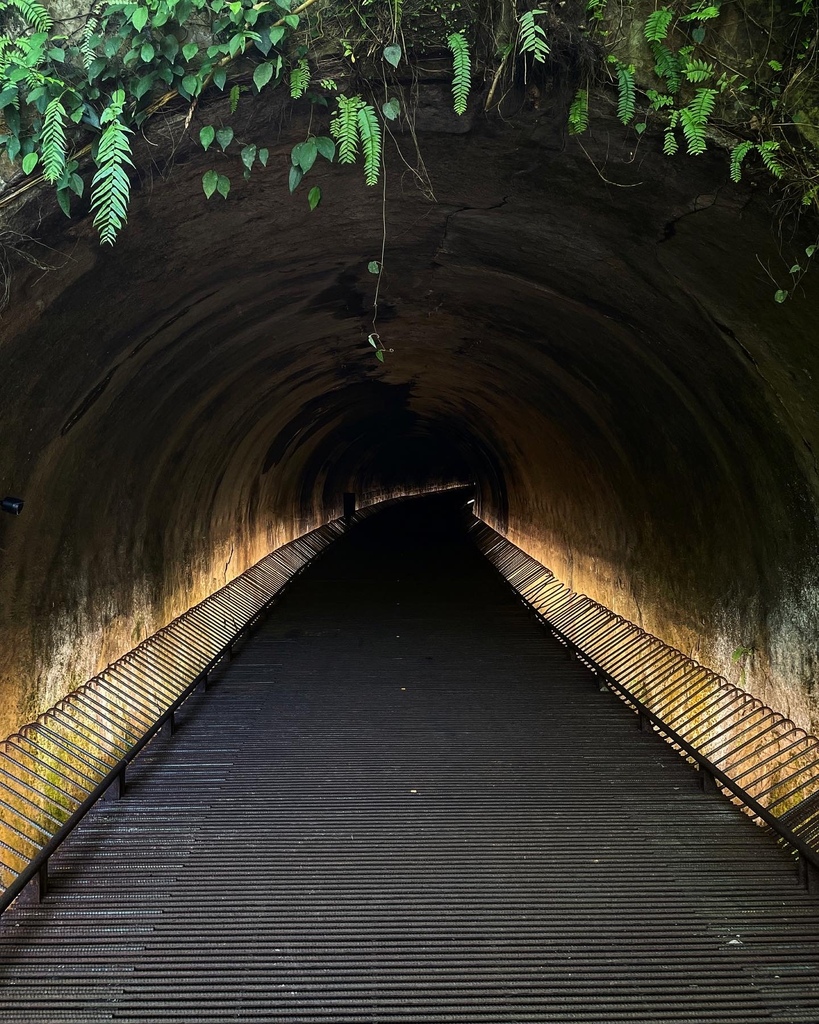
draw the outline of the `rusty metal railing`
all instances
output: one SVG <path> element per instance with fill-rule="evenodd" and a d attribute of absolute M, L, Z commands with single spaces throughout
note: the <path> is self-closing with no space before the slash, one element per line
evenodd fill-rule
<path fill-rule="evenodd" d="M 606 685 L 638 713 L 641 727 L 654 729 L 701 769 L 704 785 L 719 788 L 756 819 L 774 829 L 799 857 L 800 870 L 808 886 L 819 886 L 819 739 L 722 677 L 611 610 L 566 587 L 548 569 L 476 517 L 469 516 L 469 529 L 474 542 L 528 607 L 542 620 L 572 656 L 576 656 Z"/>
<path fill-rule="evenodd" d="M 205 600 L 196 605 L 0 744 L 0 914 L 37 877 L 40 897 L 47 891 L 49 859 L 101 796 L 113 786 L 122 793 L 127 767 L 163 726 L 173 731 L 177 709 L 231 653 L 239 640 L 252 630 L 290 583 L 345 530 L 340 521 L 333 521 L 279 548 Z"/>

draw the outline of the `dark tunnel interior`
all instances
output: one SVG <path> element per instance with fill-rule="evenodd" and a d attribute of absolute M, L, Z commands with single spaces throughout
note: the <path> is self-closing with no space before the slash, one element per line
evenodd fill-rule
<path fill-rule="evenodd" d="M 27 500 L 24 516 L 0 520 L 0 628 L 4 637 L 0 681 L 6 731 L 40 711 L 117 656 L 280 544 L 341 513 L 343 492 L 354 491 L 360 501 L 454 484 L 475 484 L 477 514 L 552 569 L 560 579 L 728 675 L 807 727 L 816 728 L 817 542 L 817 287 L 810 278 L 797 302 L 775 306 L 763 268 L 779 257 L 768 198 L 746 187 L 714 188 L 727 173 L 716 155 L 671 165 L 648 146 L 640 158 L 640 188 L 610 188 L 585 153 L 556 133 L 547 113 L 521 117 L 505 132 L 478 120 L 465 132 L 440 115 L 418 125 L 436 202 L 412 185 L 399 162 L 388 166 L 385 198 L 339 167 L 316 170 L 327 200 L 313 213 L 286 183 L 288 149 L 305 129 L 297 118 L 279 124 L 275 108 L 249 105 L 240 129 L 248 137 L 272 136 L 270 169 L 209 205 L 198 184 L 209 158 L 191 145 L 179 148 L 168 181 L 140 181 L 127 230 L 113 249 L 99 248 L 88 216 L 67 222 L 29 196 L 16 213 L 19 223 L 40 219 L 40 265 L 17 265 L 2 325 L 0 487 Z M 588 143 L 614 176 L 634 163 L 629 147 L 602 132 Z M 384 265 L 377 307 L 369 266 L 384 242 Z M 382 363 L 367 338 L 375 330 L 385 349 Z M 752 652 L 739 666 L 731 657 L 740 646 Z"/>

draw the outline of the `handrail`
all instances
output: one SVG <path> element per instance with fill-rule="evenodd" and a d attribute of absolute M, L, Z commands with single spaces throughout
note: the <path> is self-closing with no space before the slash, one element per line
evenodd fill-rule
<path fill-rule="evenodd" d="M 819 887 L 819 740 L 711 670 L 584 595 L 571 591 L 547 568 L 474 515 L 467 516 L 471 538 L 519 598 L 553 634 L 571 656 L 576 656 L 601 682 L 638 713 L 641 728 L 652 727 L 702 771 L 704 785 L 723 790 L 751 816 L 773 829 L 798 857 L 801 876 L 809 888 Z"/>
<path fill-rule="evenodd" d="M 101 797 L 114 785 L 123 794 L 127 767 L 164 726 L 174 732 L 176 711 L 230 653 L 241 638 L 250 633 L 292 582 L 348 528 L 419 493 L 392 494 L 382 500 L 371 494 L 362 496 L 367 503 L 347 519 L 331 521 L 287 543 L 162 628 L 0 744 L 0 914 L 4 912 L 33 879 L 37 879 L 40 899 L 47 893 L 49 860 Z M 421 492 L 430 495 L 470 488 L 453 484 Z"/>
<path fill-rule="evenodd" d="M 49 859 L 90 810 L 114 784 L 122 794 L 127 767 L 165 725 L 175 728 L 175 713 L 222 661 L 229 658 L 237 642 L 252 630 L 292 581 L 346 529 L 337 519 L 284 545 L 161 629 L 0 744 L 3 768 L 0 780 L 0 882 L 6 883 L 0 894 L 0 915 L 36 877 L 40 899 L 47 893 Z"/>

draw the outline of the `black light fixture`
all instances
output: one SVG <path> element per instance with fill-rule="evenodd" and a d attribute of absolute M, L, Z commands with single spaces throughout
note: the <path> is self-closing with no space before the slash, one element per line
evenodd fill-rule
<path fill-rule="evenodd" d="M 8 496 L 0 500 L 0 508 L 5 512 L 14 515 L 20 515 L 23 509 L 24 503 L 23 499 Z"/>

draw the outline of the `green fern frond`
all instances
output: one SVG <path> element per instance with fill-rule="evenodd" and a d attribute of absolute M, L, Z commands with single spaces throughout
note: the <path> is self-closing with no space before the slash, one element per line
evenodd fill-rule
<path fill-rule="evenodd" d="M 775 155 L 780 147 L 779 142 L 772 140 L 768 140 L 756 146 L 766 167 L 773 176 L 777 178 L 782 178 L 785 173 L 785 168 Z"/>
<path fill-rule="evenodd" d="M 717 90 L 710 88 L 702 88 L 697 90 L 696 94 L 687 107 L 698 124 L 705 125 L 714 109 L 717 95 Z"/>
<path fill-rule="evenodd" d="M 670 9 L 663 7 L 651 13 L 646 19 L 644 26 L 644 36 L 647 41 L 652 42 L 661 42 L 667 35 L 673 17 L 673 13 Z"/>
<path fill-rule="evenodd" d="M 364 160 L 365 183 L 369 186 L 373 186 L 377 184 L 379 178 L 381 163 L 381 129 L 375 109 L 370 105 L 362 102 L 357 111 L 357 119 Z"/>
<path fill-rule="evenodd" d="M 92 180 L 91 207 L 95 211 L 94 224 L 98 229 L 101 243 L 112 245 L 118 232 L 126 222 L 128 204 L 130 196 L 130 183 L 125 167 L 132 164 L 129 135 L 132 131 L 120 121 L 125 98 L 123 90 L 116 90 L 112 96 L 111 103 L 100 118 L 101 125 L 105 126 L 99 141 L 95 158 L 97 169 Z"/>
<path fill-rule="evenodd" d="M 292 99 L 297 99 L 303 96 L 309 86 L 311 77 L 309 66 L 307 58 L 301 58 L 295 66 L 290 70 L 290 94 Z"/>
<path fill-rule="evenodd" d="M 634 73 L 634 67 L 618 61 L 616 63 L 618 82 L 618 117 L 622 124 L 628 125 L 634 117 L 636 105 L 636 93 Z"/>
<path fill-rule="evenodd" d="M 16 9 L 27 23 L 38 32 L 48 32 L 53 26 L 53 20 L 48 10 L 35 0 L 10 0 L 10 5 Z"/>
<path fill-rule="evenodd" d="M 680 17 L 682 22 L 703 21 L 710 20 L 719 17 L 720 11 L 719 7 L 711 5 L 701 4 L 698 8 Z"/>
<path fill-rule="evenodd" d="M 66 164 L 67 142 L 65 131 L 65 121 L 67 117 L 67 113 L 60 97 L 56 97 L 49 102 L 45 112 L 40 138 L 40 147 L 42 158 L 44 178 L 52 183 L 58 180 L 62 175 Z"/>
<path fill-rule="evenodd" d="M 687 150 L 690 155 L 699 155 L 707 149 L 707 143 L 705 127 L 714 108 L 717 93 L 715 89 L 702 88 L 697 90 L 696 94 L 689 104 L 680 110 L 680 123 L 687 142 Z"/>
<path fill-rule="evenodd" d="M 453 74 L 452 92 L 455 112 L 460 116 L 466 111 L 469 93 L 471 88 L 471 60 L 468 42 L 461 32 L 454 32 L 448 36 L 447 43 L 453 56 Z"/>
<path fill-rule="evenodd" d="M 749 141 L 744 141 L 734 146 L 731 151 L 730 160 L 730 176 L 733 181 L 738 183 L 741 179 L 741 170 L 743 161 L 749 152 L 755 148 L 753 143 Z"/>
<path fill-rule="evenodd" d="M 814 184 L 802 195 L 801 204 L 806 207 L 813 204 L 819 194 L 819 184 Z"/>
<path fill-rule="evenodd" d="M 663 149 L 664 154 L 667 156 L 672 156 L 676 154 L 678 150 L 678 143 L 673 129 L 669 126 L 665 130 Z"/>
<path fill-rule="evenodd" d="M 330 122 L 330 130 L 331 134 L 338 144 L 338 162 L 342 164 L 354 163 L 358 155 L 359 133 L 357 116 L 360 108 L 364 103 L 361 97 L 356 95 L 349 97 L 340 94 L 337 98 L 337 116 Z"/>
<path fill-rule="evenodd" d="M 522 54 L 530 54 L 535 62 L 544 63 L 550 50 L 544 29 L 535 22 L 535 17 L 545 14 L 545 10 L 533 9 L 522 14 L 519 19 L 519 49 Z"/>
<path fill-rule="evenodd" d="M 82 36 L 80 43 L 80 53 L 84 68 L 87 72 L 97 55 L 91 41 L 97 32 L 99 25 L 99 19 L 94 15 L 90 16 L 83 29 Z"/>
<path fill-rule="evenodd" d="M 653 109 L 657 111 L 674 105 L 674 100 L 672 96 L 649 89 L 646 93 Z"/>
<path fill-rule="evenodd" d="M 687 61 L 683 69 L 683 73 L 688 81 L 694 83 L 701 83 L 713 77 L 715 70 L 713 63 L 698 59 Z"/>
<path fill-rule="evenodd" d="M 588 99 L 588 90 L 584 89 L 579 89 L 576 94 L 570 107 L 568 118 L 569 134 L 580 134 L 586 131 L 589 122 Z"/>
<path fill-rule="evenodd" d="M 682 81 L 682 65 L 678 55 L 661 42 L 651 42 L 650 47 L 655 62 L 654 71 L 658 76 L 665 80 L 669 92 L 674 93 L 679 91 Z"/>

